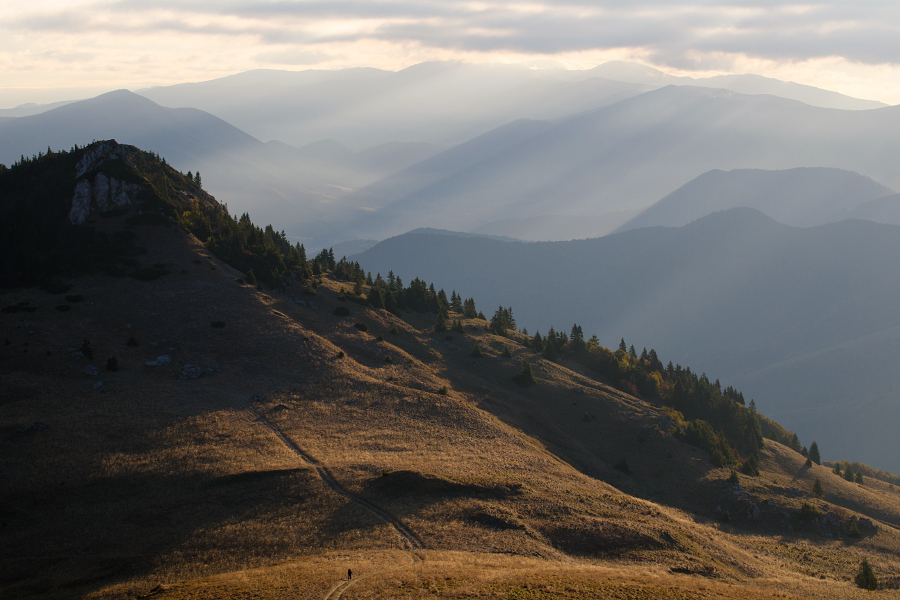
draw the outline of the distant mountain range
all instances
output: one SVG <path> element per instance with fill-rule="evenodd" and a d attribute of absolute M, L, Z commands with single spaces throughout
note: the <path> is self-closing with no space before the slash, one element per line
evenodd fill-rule
<path fill-rule="evenodd" d="M 643 211 L 620 228 L 622 230 L 658 225 L 669 226 L 681 226 L 713 212 L 739 207 L 754 208 L 781 223 L 798 226 L 813 226 L 834 222 L 853 216 L 879 221 L 883 218 L 874 205 L 863 208 L 870 201 L 892 195 L 894 191 L 868 178 L 853 172 L 840 169 L 808 167 L 774 171 L 754 169 L 738 169 L 730 171 L 712 170 L 681 187 Z"/>
<path fill-rule="evenodd" d="M 517 141 L 505 146 L 494 144 L 494 131 L 369 186 L 348 197 L 345 201 L 380 210 L 361 215 L 356 223 L 348 222 L 342 237 L 384 237 L 422 226 L 437 226 L 466 232 L 500 219 L 527 219 L 551 215 L 597 218 L 615 211 L 641 210 L 705 172 L 715 169 L 784 169 L 800 167 L 827 167 L 853 170 L 889 188 L 900 188 L 900 174 L 893 163 L 900 150 L 900 107 L 853 111 L 820 108 L 781 98 L 686 86 L 670 86 L 636 96 L 576 118 L 538 126 L 523 121 L 505 126 L 504 136 L 515 130 Z M 550 220 L 540 239 L 572 239 L 572 235 L 553 227 Z M 605 223 L 596 236 L 615 229 L 620 223 Z M 462 148 L 478 161 L 459 160 Z"/>
<path fill-rule="evenodd" d="M 356 257 L 367 269 L 386 273 L 389 268 L 406 280 L 419 276 L 476 299 L 484 313 L 492 313 L 498 304 L 511 304 L 520 326 L 545 334 L 551 325 L 567 332 L 576 320 L 587 336 L 598 334 L 601 344 L 614 347 L 621 337 L 638 348 L 652 344 L 661 355 L 721 377 L 724 384 L 737 383 L 748 398 L 755 397 L 762 410 L 807 439 L 814 434 L 829 458 L 852 454 L 895 471 L 900 469 L 900 448 L 893 428 L 900 415 L 900 378 L 892 375 L 900 340 L 900 265 L 900 227 L 850 220 L 809 229 L 782 225 L 752 209 L 742 208 L 716 213 L 680 228 L 647 227 L 595 239 L 566 242 L 521 243 L 479 238 L 413 233 L 388 239 Z"/>

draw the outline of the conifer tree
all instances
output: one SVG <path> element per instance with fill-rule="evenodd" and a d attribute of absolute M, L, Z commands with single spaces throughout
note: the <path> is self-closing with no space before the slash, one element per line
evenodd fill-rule
<path fill-rule="evenodd" d="M 374 284 L 370 270 L 367 274 L 366 278 L 365 283 L 370 286 Z"/>
<path fill-rule="evenodd" d="M 851 466 L 849 465 L 848 464 L 844 473 L 844 479 L 849 482 L 854 482 L 855 480 L 855 475 Z"/>
<path fill-rule="evenodd" d="M 636 351 L 634 345 L 631 345 L 628 351 L 629 356 L 634 360 L 636 360 L 637 356 Z"/>
<path fill-rule="evenodd" d="M 823 488 L 821 483 L 819 479 L 817 478 L 815 483 L 813 487 L 813 495 L 817 498 L 822 498 L 824 494 Z"/>
<path fill-rule="evenodd" d="M 476 341 L 470 353 L 470 356 L 474 358 L 480 358 L 483 356 L 483 352 L 481 351 L 480 346 L 477 341 Z"/>
<path fill-rule="evenodd" d="M 501 356 L 502 356 L 506 358 L 512 358 L 511 352 L 509 347 L 506 343 L 501 354 Z"/>
<path fill-rule="evenodd" d="M 519 373 L 513 379 L 520 385 L 524 387 L 532 386 L 537 384 L 532 367 L 527 361 L 523 360 L 522 363 L 522 367 Z"/>
<path fill-rule="evenodd" d="M 860 569 L 855 578 L 855 582 L 860 588 L 872 591 L 877 590 L 877 579 L 873 569 L 865 557 L 860 565 Z"/>
<path fill-rule="evenodd" d="M 197 171 L 194 177 L 194 182 L 195 182 L 197 186 L 202 188 L 202 181 L 201 176 L 199 171 Z"/>
<path fill-rule="evenodd" d="M 625 344 L 624 338 L 621 338 L 620 343 L 617 349 L 623 352 L 627 352 L 626 342 Z"/>
<path fill-rule="evenodd" d="M 446 319 L 442 311 L 438 311 L 435 321 L 434 328 L 435 332 L 443 332 L 447 331 Z"/>
<path fill-rule="evenodd" d="M 833 469 L 832 468 L 833 473 L 841 477 L 842 473 L 841 467 L 839 463 L 835 463 Z"/>
<path fill-rule="evenodd" d="M 813 462 L 817 464 L 821 464 L 821 458 L 818 446 L 816 441 L 813 441 L 809 448 L 809 459 Z"/>
<path fill-rule="evenodd" d="M 855 475 L 855 482 L 858 484 L 862 485 L 864 482 L 862 471 L 858 471 Z"/>

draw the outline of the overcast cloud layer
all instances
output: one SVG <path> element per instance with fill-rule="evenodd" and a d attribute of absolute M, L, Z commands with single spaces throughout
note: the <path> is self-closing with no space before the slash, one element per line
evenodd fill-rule
<path fill-rule="evenodd" d="M 427 60 L 460 59 L 475 62 L 515 62 L 533 66 L 588 68 L 611 59 L 636 60 L 676 74 L 705 75 L 734 72 L 753 72 L 892 103 L 900 102 L 900 4 L 892 1 L 840 2 L 817 0 L 794 4 L 766 0 L 721 2 L 637 1 L 483 2 L 403 0 L 388 1 L 210 0 L 188 2 L 169 0 L 5 0 L 0 6 L 0 107 L 21 101 L 47 101 L 65 99 L 15 88 L 74 88 L 71 90 L 129 88 L 208 79 L 254 68 L 331 68 L 370 66 L 394 70 Z"/>

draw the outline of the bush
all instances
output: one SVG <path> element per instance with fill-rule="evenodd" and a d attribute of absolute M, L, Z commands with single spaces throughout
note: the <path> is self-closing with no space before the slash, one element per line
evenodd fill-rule
<path fill-rule="evenodd" d="M 378 335 L 376 338 L 377 341 L 382 342 L 384 341 L 384 337 L 382 335 Z"/>
<path fill-rule="evenodd" d="M 615 465 L 615 469 L 629 476 L 631 475 L 630 469 L 625 459 L 623 459 Z"/>
<path fill-rule="evenodd" d="M 519 373 L 514 377 L 514 381 L 523 387 L 529 387 L 537 384 L 532 367 L 527 361 L 523 360 L 522 363 L 522 367 Z"/>
<path fill-rule="evenodd" d="M 345 357 L 345 355 L 344 351 L 339 351 L 336 358 L 341 359 Z"/>
<path fill-rule="evenodd" d="M 399 334 L 399 330 L 397 326 L 395 325 L 390 329 L 390 333 L 394 335 L 398 335 Z"/>
<path fill-rule="evenodd" d="M 477 341 L 476 341 L 470 353 L 470 356 L 474 358 L 479 358 L 483 357 L 483 354 Z"/>
<path fill-rule="evenodd" d="M 819 510 L 810 503 L 804 503 L 801 508 L 799 514 L 799 520 L 812 520 L 817 518 L 822 515 Z"/>
<path fill-rule="evenodd" d="M 118 371 L 118 362 L 115 356 L 108 358 L 106 365 L 106 371 Z"/>
<path fill-rule="evenodd" d="M 348 316 L 351 314 L 350 313 L 349 309 L 344 306 L 338 306 L 338 307 L 334 309 L 333 314 L 336 316 Z"/>
<path fill-rule="evenodd" d="M 873 569 L 867 559 L 863 559 L 858 573 L 855 578 L 855 582 L 860 588 L 872 591 L 877 590 L 877 579 Z"/>
<path fill-rule="evenodd" d="M 850 520 L 848 527 L 848 536 L 855 538 L 860 538 L 861 534 L 859 528 L 858 520 L 854 518 Z"/>
<path fill-rule="evenodd" d="M 501 351 L 501 356 L 505 357 L 506 358 L 512 358 L 512 355 L 508 345 L 504 343 L 504 347 L 502 353 Z"/>
<path fill-rule="evenodd" d="M 393 364 L 393 360 L 391 356 L 389 355 L 388 354 L 385 358 L 384 362 L 388 364 Z"/>
<path fill-rule="evenodd" d="M 445 385 L 438 390 L 438 393 L 441 395 L 447 395 L 449 391 L 448 387 Z"/>
<path fill-rule="evenodd" d="M 365 323 L 359 322 L 357 322 L 353 324 L 356 328 L 363 332 L 368 332 L 368 327 Z"/>
<path fill-rule="evenodd" d="M 728 478 L 727 481 L 732 484 L 740 484 L 740 480 L 738 475 L 737 472 L 732 469 Z"/>

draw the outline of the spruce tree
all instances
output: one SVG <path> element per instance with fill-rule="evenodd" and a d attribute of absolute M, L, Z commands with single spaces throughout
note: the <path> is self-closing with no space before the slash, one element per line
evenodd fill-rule
<path fill-rule="evenodd" d="M 841 476 L 842 474 L 841 467 L 839 463 L 835 463 L 832 470 L 835 475 Z"/>
<path fill-rule="evenodd" d="M 617 349 L 623 352 L 627 352 L 627 347 L 623 337 L 622 339 L 621 337 L 620 343 Z"/>
<path fill-rule="evenodd" d="M 822 498 L 824 494 L 823 488 L 819 479 L 817 479 L 813 487 L 813 495 L 817 498 Z"/>
<path fill-rule="evenodd" d="M 855 582 L 860 588 L 872 591 L 877 590 L 877 579 L 873 569 L 865 557 L 860 565 L 860 569 L 855 578 Z"/>
<path fill-rule="evenodd" d="M 863 475 L 861 471 L 858 471 L 855 476 L 855 482 L 858 484 L 862 485 L 864 482 Z"/>
<path fill-rule="evenodd" d="M 816 441 L 813 441 L 809 448 L 809 452 L 808 456 L 811 461 L 817 464 L 821 464 L 821 458 L 818 446 Z"/>
<path fill-rule="evenodd" d="M 509 346 L 505 344 L 502 352 L 501 355 L 502 356 L 506 358 L 512 358 L 511 352 Z"/>
<path fill-rule="evenodd" d="M 443 332 L 447 331 L 447 327 L 446 320 L 442 311 L 438 311 L 435 321 L 434 328 L 435 332 Z"/>
<path fill-rule="evenodd" d="M 470 356 L 474 358 L 479 358 L 483 357 L 483 354 L 477 341 L 476 341 L 470 353 Z"/>
<path fill-rule="evenodd" d="M 514 378 L 515 382 L 524 387 L 532 386 L 537 384 L 532 367 L 527 361 L 523 360 L 522 363 L 522 367 L 519 373 Z"/>
<path fill-rule="evenodd" d="M 844 473 L 844 479 L 849 482 L 854 482 L 855 480 L 855 476 L 852 467 L 848 464 Z"/>

